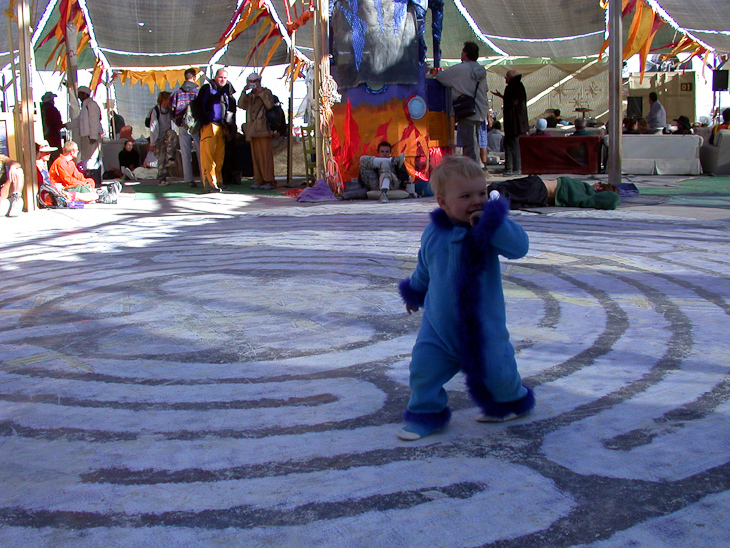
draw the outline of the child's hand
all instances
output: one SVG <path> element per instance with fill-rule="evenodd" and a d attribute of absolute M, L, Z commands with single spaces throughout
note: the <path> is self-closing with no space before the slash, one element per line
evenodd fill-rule
<path fill-rule="evenodd" d="M 471 214 L 469 218 L 469 223 L 470 221 L 471 226 L 475 226 L 478 224 L 479 220 L 483 214 L 483 210 L 479 210 Z"/>
<path fill-rule="evenodd" d="M 417 307 L 413 307 L 406 305 L 406 309 L 409 315 L 419 310 L 419 308 Z"/>

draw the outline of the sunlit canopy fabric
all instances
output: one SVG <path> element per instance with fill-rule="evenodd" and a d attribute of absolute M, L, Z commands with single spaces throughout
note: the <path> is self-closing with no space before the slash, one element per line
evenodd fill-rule
<path fill-rule="evenodd" d="M 493 57 L 502 55 L 553 58 L 581 57 L 597 54 L 604 40 L 605 12 L 595 0 L 454 0 L 445 0 L 444 28 L 441 46 L 444 58 L 458 59 L 464 41 L 478 39 L 482 56 Z M 217 43 L 229 25 L 237 7 L 237 0 L 175 2 L 151 0 L 84 0 L 99 49 L 111 68 L 144 68 L 199 66 L 210 64 Z M 658 4 L 683 28 L 705 43 L 721 52 L 730 52 L 730 2 L 726 0 L 657 0 Z M 261 27 L 270 24 L 270 20 L 259 19 L 228 46 L 217 62 L 240 66 L 261 66 L 270 53 L 270 64 L 288 62 L 288 44 L 283 41 L 271 52 L 272 41 L 250 56 L 253 46 L 261 40 Z M 298 31 L 297 44 L 308 57 L 312 58 L 311 41 L 312 25 L 312 20 Z M 5 65 L 10 60 L 6 25 L 0 25 L 0 59 Z M 269 0 L 274 20 L 286 24 L 285 0 Z M 677 31 L 668 24 L 656 37 L 655 46 L 676 41 Z M 50 0 L 31 3 L 33 24 L 38 25 Z M 53 47 L 36 52 L 37 64 L 40 70 Z M 79 61 L 79 67 L 90 68 L 92 64 L 85 54 Z M 11 0 L 0 0 L 3 10 L 8 8 Z M 430 31 L 427 23 L 427 46 L 431 48 Z M 46 28 L 54 23 L 51 16 Z M 301 3 L 297 7 L 301 14 Z"/>

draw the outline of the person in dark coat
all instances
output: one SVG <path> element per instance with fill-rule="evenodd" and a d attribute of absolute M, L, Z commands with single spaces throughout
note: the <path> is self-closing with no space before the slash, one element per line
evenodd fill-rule
<path fill-rule="evenodd" d="M 521 81 L 521 75 L 514 70 L 509 70 L 505 76 L 506 86 L 504 93 L 491 92 L 495 95 L 503 99 L 503 124 L 505 159 L 505 176 L 516 176 L 521 175 L 521 160 L 519 144 L 519 136 L 529 132 L 526 91 Z"/>

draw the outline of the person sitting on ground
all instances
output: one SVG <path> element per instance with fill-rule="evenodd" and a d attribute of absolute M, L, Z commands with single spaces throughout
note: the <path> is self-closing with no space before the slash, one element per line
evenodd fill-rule
<path fill-rule="evenodd" d="M 386 204 L 390 198 L 398 199 L 407 197 L 409 193 L 399 190 L 410 182 L 410 178 L 404 164 L 405 159 L 403 154 L 391 159 L 391 144 L 385 141 L 378 144 L 377 156 L 364 155 L 360 159 L 360 182 L 371 191 L 379 191 L 379 201 Z"/>
<path fill-rule="evenodd" d="M 128 139 L 125 143 L 123 148 L 119 153 L 118 157 L 121 171 L 127 180 L 136 180 L 132 172 L 138 167 L 140 166 L 140 161 L 139 152 L 134 149 L 134 142 L 132 139 Z"/>
<path fill-rule="evenodd" d="M 83 201 L 78 197 L 76 192 L 66 192 L 61 184 L 55 184 L 50 181 L 50 177 L 48 163 L 51 157 L 51 153 L 57 150 L 57 147 L 50 146 L 49 142 L 44 140 L 36 144 L 36 167 L 37 181 L 39 188 L 39 200 L 46 206 L 53 207 L 57 204 L 51 195 L 43 192 L 45 186 L 51 187 L 65 198 L 68 203 L 76 200 Z M 88 203 L 91 199 L 92 193 L 87 193 L 83 195 Z"/>
<path fill-rule="evenodd" d="M 652 132 L 647 121 L 643 118 L 637 121 L 637 129 L 640 135 L 641 134 L 648 134 L 652 133 Z"/>
<path fill-rule="evenodd" d="M 37 181 L 39 185 L 44 183 L 50 186 L 54 184 L 50 180 L 48 164 L 52 152 L 58 150 L 57 147 L 52 147 L 46 139 L 36 144 L 36 163 Z"/>
<path fill-rule="evenodd" d="M 575 130 L 570 136 L 582 136 L 589 135 L 589 132 L 585 128 L 585 121 L 581 118 L 576 118 L 574 122 Z"/>
<path fill-rule="evenodd" d="M 675 122 L 677 122 L 677 129 L 672 134 L 690 135 L 694 134 L 691 124 L 688 117 L 684 116 L 680 116 L 678 119 L 674 119 Z"/>
<path fill-rule="evenodd" d="M 134 140 L 133 135 L 132 137 L 133 130 L 132 126 L 126 125 L 121 128 L 119 133 L 120 137 L 118 138 L 122 139 L 129 140 Z"/>
<path fill-rule="evenodd" d="M 448 156 L 434 171 L 430 180 L 439 208 L 431 212 L 431 221 L 422 234 L 416 269 L 410 277 L 400 282 L 399 291 L 409 314 L 423 307 L 424 316 L 412 353 L 410 368 L 410 396 L 404 416 L 406 424 L 395 434 L 403 441 L 413 441 L 435 433 L 447 426 L 451 416 L 445 384 L 460 371 L 464 372 L 469 393 L 482 412 L 475 417 L 478 422 L 491 423 L 513 420 L 530 413 L 536 404 L 533 390 L 523 385 L 507 330 L 499 255 L 512 259 L 524 258 L 530 246 L 524 228 L 510 219 L 505 200 L 487 201 L 485 172 L 470 157 Z"/>
<path fill-rule="evenodd" d="M 79 154 L 79 146 L 73 141 L 66 141 L 63 147 L 61 155 L 54 161 L 49 170 L 49 176 L 51 183 L 58 184 L 67 192 L 76 192 L 75 199 L 86 202 L 95 202 L 107 204 L 115 204 L 122 184 L 113 184 L 108 188 L 95 189 L 95 180 L 85 177 L 77 168 L 75 161 Z"/>
<path fill-rule="evenodd" d="M 529 136 L 533 137 L 551 137 L 551 134 L 546 132 L 547 127 L 548 127 L 546 119 L 542 118 L 537 120 L 535 127 L 536 127 L 536 131 Z"/>
<path fill-rule="evenodd" d="M 609 183 L 597 182 L 592 185 L 588 183 L 569 177 L 560 177 L 556 179 L 543 179 L 536 175 L 531 175 L 526 177 L 493 183 L 488 186 L 490 200 L 501 197 L 509 199 L 511 208 L 556 206 L 601 209 L 613 210 L 617 208 L 620 202 L 619 192 L 616 186 Z"/>
<path fill-rule="evenodd" d="M 17 217 L 21 214 L 24 204 L 22 194 L 24 183 L 24 173 L 19 163 L 0 153 L 0 216 Z"/>
<path fill-rule="evenodd" d="M 568 123 L 564 121 L 561 117 L 561 113 L 560 109 L 553 109 L 553 113 L 546 118 L 547 126 L 549 128 L 555 128 L 559 125 L 568 125 Z"/>
<path fill-rule="evenodd" d="M 640 132 L 635 125 L 637 125 L 635 117 L 625 117 L 623 120 L 623 129 L 622 134 L 640 134 Z"/>
<path fill-rule="evenodd" d="M 725 129 L 725 130 L 730 129 L 730 108 L 726 108 L 728 109 L 724 109 L 722 113 L 723 123 L 715 125 L 712 129 L 712 132 L 709 140 L 710 144 L 714 144 L 714 140 L 716 135 L 717 135 L 718 131 Z"/>
<path fill-rule="evenodd" d="M 504 134 L 502 132 L 502 126 L 500 120 L 494 120 L 491 130 L 487 133 L 487 145 L 488 151 L 493 152 L 504 152 L 503 142 L 504 138 Z"/>

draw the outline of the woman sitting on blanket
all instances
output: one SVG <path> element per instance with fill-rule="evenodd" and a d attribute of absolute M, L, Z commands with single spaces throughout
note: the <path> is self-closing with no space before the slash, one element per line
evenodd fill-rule
<path fill-rule="evenodd" d="M 603 209 L 616 209 L 620 202 L 618 187 L 610 183 L 597 182 L 592 185 L 582 181 L 568 177 L 560 177 L 556 179 L 542 179 L 536 175 L 531 175 L 526 177 L 491 183 L 488 187 L 490 199 L 501 197 L 509 198 L 511 209 L 530 207 L 558 206 Z"/>

